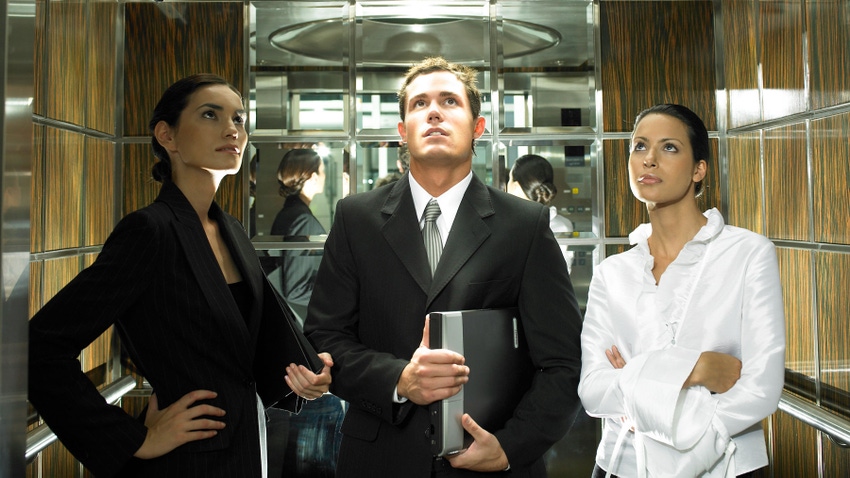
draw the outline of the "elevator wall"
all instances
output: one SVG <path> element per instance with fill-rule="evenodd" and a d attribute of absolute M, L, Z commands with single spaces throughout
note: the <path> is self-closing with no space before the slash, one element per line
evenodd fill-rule
<path fill-rule="evenodd" d="M 850 3 L 838 0 L 593 1 L 598 125 L 594 167 L 599 177 L 597 260 L 626 248 L 625 238 L 636 225 L 647 220 L 644 208 L 630 194 L 626 167 L 628 135 L 637 112 L 660 101 L 686 104 L 705 119 L 711 135 L 712 159 L 703 207 L 718 207 L 730 223 L 760 232 L 776 242 L 784 293 L 788 343 L 786 355 L 787 380 L 797 394 L 836 415 L 850 419 L 850 333 L 845 316 L 850 307 L 846 292 L 850 275 Z M 159 187 L 148 179 L 152 163 L 146 121 L 161 91 L 179 77 L 202 70 L 223 75 L 245 92 L 252 88 L 246 34 L 248 2 L 177 2 L 37 1 L 36 20 L 29 311 L 31 315 L 91 261 L 120 217 L 152 201 Z M 772 464 L 758 476 L 841 476 L 850 470 L 850 451 L 780 410 L 765 422 Z M 98 385 L 132 371 L 115 356 L 112 333 L 108 332 L 80 355 L 81 366 Z M 83 476 L 87 474 L 58 442 L 27 466 L 26 476 Z M 217 201 L 230 213 L 243 219 L 247 194 L 244 173 L 223 182 Z M 145 398 L 127 398 L 124 406 L 137 411 Z M 38 424 L 34 411 L 29 409 L 30 429 Z"/>

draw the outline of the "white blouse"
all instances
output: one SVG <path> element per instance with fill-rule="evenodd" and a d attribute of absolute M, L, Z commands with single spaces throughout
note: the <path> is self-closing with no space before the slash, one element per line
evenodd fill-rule
<path fill-rule="evenodd" d="M 582 336 L 582 366 L 579 394 L 587 414 L 604 419 L 604 431 L 595 462 L 609 473 L 625 478 L 649 476 L 691 477 L 731 477 L 768 465 L 761 420 L 776 411 L 784 382 L 785 325 L 783 304 L 775 248 L 767 238 L 744 229 L 726 225 L 716 208 L 706 212 L 707 224 L 687 243 L 656 284 L 652 273 L 653 261 L 647 242 L 652 226 L 644 223 L 629 235 L 633 249 L 607 258 L 596 270 L 592 278 Z M 715 395 L 702 386 L 681 389 L 703 350 L 730 354 L 742 360 L 742 376 L 728 392 Z M 614 369 L 604 353 L 616 344 L 627 364 L 623 369 Z"/>

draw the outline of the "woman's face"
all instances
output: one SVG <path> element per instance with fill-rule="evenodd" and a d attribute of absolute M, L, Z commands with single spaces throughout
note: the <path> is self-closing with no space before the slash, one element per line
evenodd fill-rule
<path fill-rule="evenodd" d="M 176 126 L 167 128 L 168 137 L 164 142 L 158 137 L 170 156 L 175 177 L 200 171 L 213 172 L 220 174 L 234 174 L 239 171 L 243 154 L 247 144 L 247 136 L 245 125 L 247 114 L 244 110 L 241 98 L 226 85 L 210 85 L 196 90 L 190 97 L 186 107 L 181 114 Z"/>
<path fill-rule="evenodd" d="M 320 194 L 324 191 L 324 187 L 326 178 L 325 171 L 324 161 L 320 161 L 318 171 L 314 173 L 311 179 L 315 182 L 315 190 L 316 194 Z"/>
<path fill-rule="evenodd" d="M 678 119 L 664 114 L 650 114 L 641 119 L 632 136 L 632 142 L 629 160 L 629 173 L 631 189 L 635 197 L 652 208 L 678 202 L 684 199 L 694 200 L 694 184 L 704 177 L 706 170 L 705 160 L 695 161 L 686 125 Z"/>

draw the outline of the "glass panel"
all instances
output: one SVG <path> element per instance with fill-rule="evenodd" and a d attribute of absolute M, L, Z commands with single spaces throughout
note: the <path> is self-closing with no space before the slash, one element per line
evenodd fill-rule
<path fill-rule="evenodd" d="M 501 108 L 500 128 L 505 131 L 557 128 L 567 131 L 589 131 L 596 128 L 594 99 L 595 81 L 594 67 L 593 14 L 590 2 L 565 2 L 561 1 L 537 2 L 530 9 L 526 1 L 500 2 L 498 13 L 500 18 L 498 39 L 501 65 L 500 71 L 504 92 Z"/>
<path fill-rule="evenodd" d="M 253 132 L 264 134 L 298 134 L 308 131 L 334 132 L 339 133 L 347 131 L 348 105 L 348 32 L 350 27 L 347 18 L 346 2 L 337 1 L 299 2 L 280 1 L 276 2 L 255 2 L 251 4 L 251 58 L 250 62 L 252 114 L 250 124 Z"/>
<path fill-rule="evenodd" d="M 304 189 L 299 194 L 326 233 L 332 224 L 333 207 L 338 199 L 342 197 L 347 189 L 343 172 L 347 143 L 341 142 L 303 142 L 297 143 L 276 142 L 272 143 L 253 143 L 251 150 L 251 177 L 252 182 L 251 221 L 250 234 L 257 241 L 269 241 L 278 242 L 283 240 L 282 233 L 273 234 L 273 225 L 284 204 L 279 179 L 283 164 L 282 159 L 290 150 L 307 148 L 315 150 L 322 159 L 323 179 L 319 188 L 315 187 L 308 191 Z M 285 169 L 282 174 L 288 174 Z"/>
<path fill-rule="evenodd" d="M 593 215 L 594 181 L 590 153 L 593 144 L 592 140 L 568 140 L 516 140 L 504 141 L 500 144 L 499 155 L 505 165 L 506 172 L 503 176 L 507 179 L 518 158 L 531 155 L 545 159 L 552 166 L 554 191 L 547 202 L 543 196 L 534 192 L 538 185 L 549 181 L 535 172 L 541 170 L 526 163 L 517 176 L 517 196 L 529 199 L 534 196 L 538 201 L 555 208 L 556 213 L 571 223 L 572 231 L 553 228 L 558 238 L 567 238 L 594 237 L 592 223 Z"/>

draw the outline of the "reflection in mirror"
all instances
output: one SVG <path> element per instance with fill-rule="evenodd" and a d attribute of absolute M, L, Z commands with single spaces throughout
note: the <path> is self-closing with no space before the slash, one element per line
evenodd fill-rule
<path fill-rule="evenodd" d="M 251 171 L 255 180 L 253 205 L 251 234 L 255 241 L 283 241 L 288 234 L 280 229 L 283 216 L 278 221 L 279 225 L 275 227 L 275 220 L 281 215 L 287 202 L 293 203 L 297 201 L 305 206 L 298 208 L 313 216 L 324 232 L 311 232 L 307 234 L 293 234 L 297 236 L 321 236 L 329 229 L 333 216 L 333 208 L 337 200 L 345 195 L 347 185 L 344 179 L 344 161 L 347 157 L 346 142 L 307 142 L 303 143 L 253 143 L 252 148 Z M 318 164 L 308 166 L 303 158 L 304 154 L 292 153 L 299 150 L 303 153 L 310 153 L 319 158 Z M 289 159 L 284 161 L 289 153 Z"/>
<path fill-rule="evenodd" d="M 357 142 L 357 173 L 358 183 L 355 192 L 365 192 L 393 182 L 401 177 L 407 170 L 410 160 L 406 147 L 400 145 L 398 139 L 393 141 Z M 491 142 L 479 139 L 475 144 L 475 155 L 473 156 L 472 167 L 473 172 L 486 184 L 493 185 Z"/>
<path fill-rule="evenodd" d="M 357 122 L 358 134 L 365 131 L 371 134 L 381 134 L 393 137 L 397 136 L 397 125 L 400 119 L 397 93 L 402 84 L 405 70 L 390 70 L 386 71 L 367 71 L 358 74 L 357 113 Z M 489 72 L 479 70 L 477 77 L 477 82 L 481 95 L 481 108 L 480 115 L 487 119 L 485 135 L 491 130 L 491 99 L 489 79 Z"/>
<path fill-rule="evenodd" d="M 505 89 L 501 123 L 504 132 L 533 131 L 533 128 L 569 128 L 573 131 L 584 131 L 591 132 L 595 127 L 595 109 L 593 105 L 593 69 L 589 71 L 573 73 L 530 72 L 524 71 L 517 72 L 507 71 L 503 74 Z"/>
<path fill-rule="evenodd" d="M 553 208 L 554 212 L 570 223 L 571 229 L 562 228 L 552 228 L 558 238 L 569 238 L 592 237 L 592 217 L 593 181 L 590 157 L 591 140 L 564 140 L 562 141 L 529 141 L 519 145 L 516 140 L 500 144 L 500 158 L 506 169 L 505 177 L 509 179 L 517 159 L 527 155 L 532 155 L 548 162 L 551 167 L 553 189 L 551 193 L 537 192 L 543 180 L 543 167 L 531 167 L 532 160 L 522 169 L 522 173 L 513 184 L 508 184 L 504 189 L 516 195 L 530 199 L 541 199 L 543 195 L 547 201 L 537 200 Z"/>

